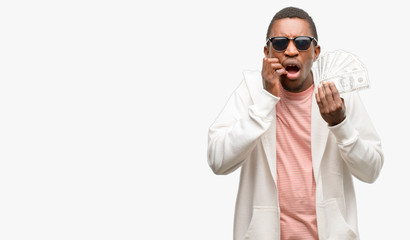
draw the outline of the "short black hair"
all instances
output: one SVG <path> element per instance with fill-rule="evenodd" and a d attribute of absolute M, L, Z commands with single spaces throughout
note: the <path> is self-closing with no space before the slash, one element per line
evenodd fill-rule
<path fill-rule="evenodd" d="M 318 42 L 318 37 L 315 24 L 311 16 L 305 11 L 299 8 L 293 7 L 286 7 L 275 14 L 273 18 L 270 23 L 267 31 L 266 40 L 268 40 L 270 36 L 272 26 L 275 21 L 280 19 L 289 18 L 298 18 L 306 20 L 309 24 L 314 37 Z"/>

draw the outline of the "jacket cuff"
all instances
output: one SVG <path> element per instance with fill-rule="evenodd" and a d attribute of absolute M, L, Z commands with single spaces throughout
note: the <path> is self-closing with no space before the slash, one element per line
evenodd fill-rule
<path fill-rule="evenodd" d="M 332 132 L 335 137 L 338 144 L 347 145 L 355 141 L 358 137 L 358 133 L 356 129 L 354 128 L 349 119 L 347 115 L 345 119 L 345 120 L 340 123 L 337 125 L 333 126 L 329 126 L 329 130 Z"/>
<path fill-rule="evenodd" d="M 275 116 L 273 116 L 272 111 L 273 111 L 275 106 L 280 99 L 280 98 L 273 95 L 263 89 L 260 93 L 259 97 L 257 99 L 254 104 L 254 105 L 250 106 L 250 108 L 253 114 L 269 121 L 273 120 Z"/>

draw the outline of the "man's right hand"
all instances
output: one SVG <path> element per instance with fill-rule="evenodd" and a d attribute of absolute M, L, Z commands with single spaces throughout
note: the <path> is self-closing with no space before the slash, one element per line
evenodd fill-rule
<path fill-rule="evenodd" d="M 287 74 L 287 72 L 280 62 L 278 58 L 267 58 L 266 56 L 263 60 L 262 74 L 263 84 L 264 89 L 273 95 L 277 97 L 279 97 L 279 92 L 280 76 L 286 74 Z"/>

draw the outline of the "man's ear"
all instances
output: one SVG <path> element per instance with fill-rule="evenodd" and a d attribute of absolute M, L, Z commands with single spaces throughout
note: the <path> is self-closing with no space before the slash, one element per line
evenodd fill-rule
<path fill-rule="evenodd" d="M 267 46 L 265 44 L 264 49 L 264 51 L 265 57 L 269 58 L 269 50 Z"/>
<path fill-rule="evenodd" d="M 315 46 L 314 53 L 315 54 L 314 61 L 316 61 L 320 54 L 321 50 L 320 45 L 316 45 L 318 46 Z"/>

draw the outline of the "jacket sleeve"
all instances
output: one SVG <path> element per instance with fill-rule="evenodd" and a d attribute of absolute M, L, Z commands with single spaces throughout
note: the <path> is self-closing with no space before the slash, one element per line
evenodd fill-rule
<path fill-rule="evenodd" d="M 249 87 L 245 79 L 230 97 L 223 110 L 209 129 L 208 136 L 208 163 L 215 174 L 227 174 L 240 167 L 247 158 L 255 146 L 259 138 L 270 126 L 274 118 L 272 113 L 275 106 L 279 99 L 262 89 L 255 91 L 251 93 L 253 87 Z M 256 81 L 259 79 L 252 79 Z"/>
<path fill-rule="evenodd" d="M 339 150 L 351 173 L 360 180 L 369 183 L 373 183 L 377 178 L 383 165 L 384 158 L 380 139 L 361 100 L 357 92 L 350 92 L 348 98 L 345 98 L 346 109 L 347 115 L 345 120 L 341 123 L 335 126 L 329 128 L 336 138 Z"/>

